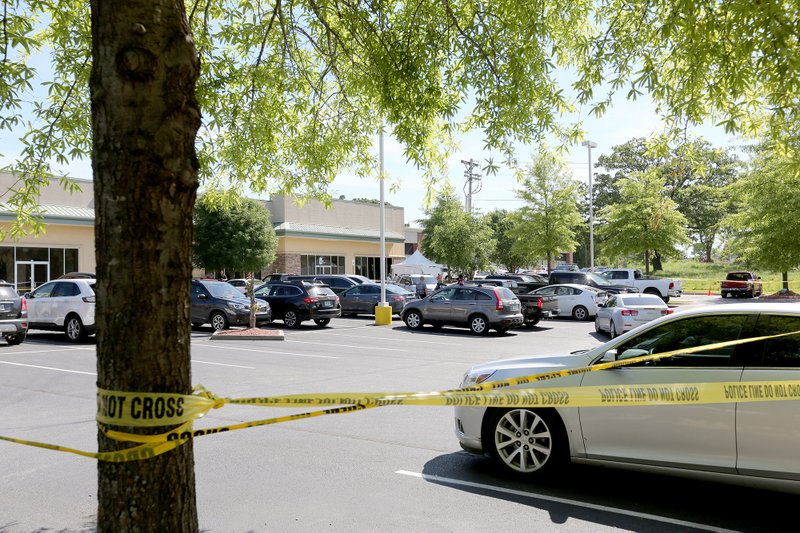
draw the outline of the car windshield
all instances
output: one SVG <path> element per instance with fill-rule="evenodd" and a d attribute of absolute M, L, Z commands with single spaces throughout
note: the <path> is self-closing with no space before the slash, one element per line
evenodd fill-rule
<path fill-rule="evenodd" d="M 586 276 L 588 280 L 590 280 L 599 285 L 607 285 L 609 282 L 608 278 L 606 278 L 594 273 L 587 273 Z"/>
<path fill-rule="evenodd" d="M 15 299 L 18 295 L 15 289 L 11 286 L 0 286 L 0 298 L 7 299 Z"/>
<path fill-rule="evenodd" d="M 220 282 L 216 283 L 206 283 L 205 286 L 211 295 L 216 298 L 231 299 L 243 299 L 243 294 L 241 292 L 227 282 Z"/>

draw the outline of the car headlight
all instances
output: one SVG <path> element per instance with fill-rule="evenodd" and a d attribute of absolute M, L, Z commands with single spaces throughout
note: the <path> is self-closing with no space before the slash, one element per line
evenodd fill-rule
<path fill-rule="evenodd" d="M 228 304 L 232 309 L 240 311 L 245 310 L 249 310 L 249 306 L 244 304 L 234 303 L 232 302 Z"/>
<path fill-rule="evenodd" d="M 485 371 L 468 371 L 464 376 L 460 385 L 461 389 L 481 384 L 494 374 L 497 370 L 487 370 Z"/>

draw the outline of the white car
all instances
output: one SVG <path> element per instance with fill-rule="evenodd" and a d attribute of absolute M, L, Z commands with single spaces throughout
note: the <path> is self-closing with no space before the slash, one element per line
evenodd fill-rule
<path fill-rule="evenodd" d="M 594 287 L 577 284 L 558 284 L 556 285 L 551 285 L 532 291 L 532 294 L 555 296 L 558 301 L 559 312 L 559 316 L 572 317 L 577 320 L 588 320 L 597 314 L 598 304 L 604 304 L 609 294 Z"/>
<path fill-rule="evenodd" d="M 27 301 L 29 329 L 35 329 L 57 331 L 64 331 L 70 341 L 76 342 L 96 332 L 95 313 L 95 279 L 58 279 L 43 284 L 31 292 L 24 295 Z"/>
<path fill-rule="evenodd" d="M 235 279 L 228 279 L 227 282 L 232 285 L 238 290 L 244 294 L 246 294 L 248 282 L 248 280 L 241 278 Z"/>
<path fill-rule="evenodd" d="M 612 339 L 621 334 L 660 317 L 673 312 L 660 297 L 652 294 L 639 293 L 633 294 L 625 293 L 617 295 L 611 295 L 605 304 L 600 304 L 595 320 L 595 329 L 598 333 L 607 331 Z"/>
<path fill-rule="evenodd" d="M 456 435 L 465 451 L 490 454 L 501 469 L 508 473 L 534 477 L 555 472 L 568 461 L 627 468 L 723 481 L 781 490 L 800 491 L 800 400 L 749 401 L 749 394 L 761 398 L 767 388 L 747 384 L 751 382 L 785 382 L 770 385 L 767 393 L 786 398 L 800 398 L 800 334 L 796 334 L 692 353 L 610 369 L 586 372 L 514 387 L 580 387 L 593 394 L 619 386 L 658 394 L 659 384 L 730 383 L 730 402 L 720 403 L 574 407 L 455 407 Z M 739 304 L 701 307 L 665 316 L 590 350 L 559 356 L 542 356 L 494 361 L 474 367 L 465 374 L 461 387 L 574 368 L 580 368 L 641 355 L 708 345 L 713 343 L 800 331 L 800 307 L 795 304 Z"/>

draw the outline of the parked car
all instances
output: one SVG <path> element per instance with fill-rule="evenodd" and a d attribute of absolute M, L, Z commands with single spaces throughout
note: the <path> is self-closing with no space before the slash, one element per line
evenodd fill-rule
<path fill-rule="evenodd" d="M 239 325 L 250 326 L 250 299 L 244 296 L 238 289 L 223 281 L 207 280 L 191 280 L 191 321 L 193 326 L 198 327 L 209 322 L 214 330 L 222 330 L 227 329 L 232 325 Z M 272 318 L 270 306 L 265 300 L 257 298 L 256 327 L 271 323 Z"/>
<path fill-rule="evenodd" d="M 9 345 L 20 345 L 25 339 L 28 328 L 28 316 L 27 301 L 19 295 L 13 284 L 4 281 L 0 281 L 0 332 Z"/>
<path fill-rule="evenodd" d="M 526 294 L 534 290 L 548 285 L 548 280 L 535 274 L 491 274 L 486 276 L 485 280 L 509 280 L 515 282 L 516 286 L 512 291 L 519 294 L 519 293 Z"/>
<path fill-rule="evenodd" d="M 58 279 L 96 279 L 96 274 L 87 272 L 70 272 L 58 277 Z"/>
<path fill-rule="evenodd" d="M 313 320 L 318 327 L 324 327 L 330 323 L 331 318 L 340 317 L 341 313 L 340 299 L 329 287 L 313 280 L 291 280 L 271 282 L 263 285 L 255 289 L 255 296 L 265 300 L 270 304 L 274 319 L 281 319 L 288 328 L 298 328 L 304 320 Z"/>
<path fill-rule="evenodd" d="M 549 276 L 549 284 L 578 284 L 591 286 L 612 294 L 623 293 L 635 293 L 639 292 L 637 288 L 629 286 L 616 284 L 610 282 L 605 278 L 596 273 L 564 271 L 552 271 Z"/>
<path fill-rule="evenodd" d="M 352 274 L 348 274 L 347 277 L 354 281 L 358 284 L 371 283 L 375 283 L 374 281 L 364 276 L 360 275 Z"/>
<path fill-rule="evenodd" d="M 562 316 L 571 317 L 577 320 L 588 320 L 597 315 L 598 305 L 606 302 L 609 293 L 590 286 L 574 284 L 561 284 L 559 285 L 552 285 L 538 289 L 531 293 L 535 295 L 550 296 L 555 297 L 558 301 L 558 316 Z"/>
<path fill-rule="evenodd" d="M 352 287 L 359 285 L 360 284 L 347 275 L 289 275 L 286 280 L 298 280 L 317 281 L 328 286 L 337 295 Z"/>
<path fill-rule="evenodd" d="M 482 279 L 465 280 L 465 285 L 480 286 L 494 286 L 505 287 L 511 290 L 512 292 L 517 293 L 519 286 L 517 282 L 513 280 L 509 279 Z"/>
<path fill-rule="evenodd" d="M 407 326 L 412 329 L 420 329 L 427 323 L 437 328 L 447 325 L 469 328 L 474 334 L 487 334 L 491 328 L 503 334 L 510 328 L 522 325 L 524 320 L 519 299 L 508 289 L 503 287 L 486 287 L 449 285 L 434 292 L 425 298 L 409 301 L 403 309 L 402 317 Z"/>
<path fill-rule="evenodd" d="M 244 279 L 235 278 L 233 279 L 228 279 L 226 282 L 233 286 L 242 293 L 246 294 L 247 290 L 248 280 Z"/>
<path fill-rule="evenodd" d="M 650 294 L 621 294 L 611 296 L 605 304 L 599 306 L 595 320 L 595 331 L 600 332 L 608 332 L 612 339 L 636 327 L 673 312 L 660 297 Z"/>
<path fill-rule="evenodd" d="M 720 282 L 720 293 L 722 298 L 726 298 L 728 295 L 735 296 L 753 297 L 760 296 L 763 292 L 763 285 L 760 277 L 753 272 L 741 271 L 727 273 L 726 278 Z"/>
<path fill-rule="evenodd" d="M 562 264 L 557 264 L 554 268 L 555 271 L 569 271 L 576 272 L 580 271 L 579 267 L 575 264 L 569 263 L 566 263 Z"/>
<path fill-rule="evenodd" d="M 95 316 L 96 310 L 96 301 L 94 288 L 96 283 L 96 279 L 87 279 L 77 278 L 50 281 L 41 285 L 31 292 L 25 295 L 28 309 L 28 325 L 30 329 L 37 329 L 55 331 L 63 331 L 70 341 L 76 342 L 96 332 Z"/>
<path fill-rule="evenodd" d="M 375 308 L 380 301 L 381 289 L 380 284 L 372 283 L 364 283 L 345 291 L 339 295 L 342 316 L 346 316 L 362 314 L 375 314 Z M 407 299 L 413 299 L 413 294 L 396 285 L 390 284 L 386 284 L 386 302 L 391 306 L 393 314 L 400 315 Z"/>
<path fill-rule="evenodd" d="M 665 303 L 668 303 L 671 297 L 680 297 L 682 294 L 682 282 L 678 279 L 657 278 L 643 275 L 638 269 L 616 268 L 614 269 L 608 269 L 602 272 L 601 276 L 609 280 L 609 283 L 634 287 L 638 288 L 638 292 L 656 295 L 660 296 Z"/>
<path fill-rule="evenodd" d="M 420 279 L 422 279 L 426 287 L 427 295 L 429 295 L 436 290 L 437 286 L 436 278 L 432 276 L 419 274 L 401 275 L 393 282 L 407 290 L 416 294 L 416 286 Z"/>
<path fill-rule="evenodd" d="M 280 281 L 287 280 L 291 274 L 283 273 L 274 273 L 263 277 L 262 280 L 265 284 L 272 281 Z"/>
<path fill-rule="evenodd" d="M 554 296 L 536 294 L 534 290 L 526 294 L 517 294 L 518 299 L 521 301 L 525 326 L 532 327 L 539 323 L 541 319 L 555 317 L 559 315 L 559 300 Z"/>
<path fill-rule="evenodd" d="M 793 335 L 637 363 L 627 367 L 574 374 L 553 380 L 535 381 L 508 389 L 580 387 L 592 395 L 619 386 L 651 390 L 659 384 L 730 383 L 730 402 L 650 405 L 571 407 L 455 407 L 455 434 L 466 451 L 490 455 L 503 472 L 533 478 L 560 473 L 567 461 L 620 467 L 797 492 L 800 488 L 800 411 L 788 391 L 795 391 L 800 365 L 800 335 Z M 800 308 L 795 304 L 736 304 L 695 308 L 662 317 L 593 349 L 568 354 L 500 360 L 475 366 L 466 373 L 461 386 L 502 381 L 519 377 L 594 366 L 602 362 L 619 361 L 643 354 L 656 353 L 800 330 Z M 775 382 L 768 390 L 777 397 L 779 390 L 785 401 L 750 401 L 748 394 L 763 396 L 766 388 L 750 382 Z"/>

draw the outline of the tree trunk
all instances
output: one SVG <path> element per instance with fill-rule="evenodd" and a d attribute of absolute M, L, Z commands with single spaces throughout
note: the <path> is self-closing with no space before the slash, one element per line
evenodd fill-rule
<path fill-rule="evenodd" d="M 711 264 L 712 260 L 713 238 L 712 240 L 706 243 L 705 242 L 706 256 L 706 262 Z"/>
<path fill-rule="evenodd" d="M 645 275 L 649 275 L 650 259 L 650 255 L 649 250 L 646 250 L 644 259 L 645 265 Z"/>
<path fill-rule="evenodd" d="M 663 268 L 661 256 L 659 252 L 658 251 L 654 251 L 652 265 L 653 263 L 653 270 L 654 272 L 659 271 L 663 271 Z"/>
<path fill-rule="evenodd" d="M 789 288 L 788 272 L 783 272 L 782 275 L 782 282 L 783 290 L 788 292 Z"/>
<path fill-rule="evenodd" d="M 97 360 L 98 387 L 110 390 L 127 391 L 191 393 L 189 280 L 191 276 L 192 210 L 196 196 L 198 164 L 193 146 L 201 115 L 194 95 L 199 64 L 182 1 L 132 0 L 121 2 L 91 0 L 93 66 L 90 80 L 93 138 L 92 165 L 95 185 L 97 284 Z M 192 442 L 149 460 L 98 464 L 98 532 L 149 531 L 189 532 L 198 530 Z M 129 447 L 98 434 L 99 450 L 112 451 Z M 159 434 L 169 428 L 159 427 L 148 431 Z M 130 432 L 147 432 L 123 427 Z"/>
<path fill-rule="evenodd" d="M 251 271 L 246 277 L 246 282 L 245 289 L 246 293 L 249 298 L 250 302 L 249 328 L 256 328 L 256 305 L 254 292 L 255 286 L 254 279 L 254 275 Z"/>

